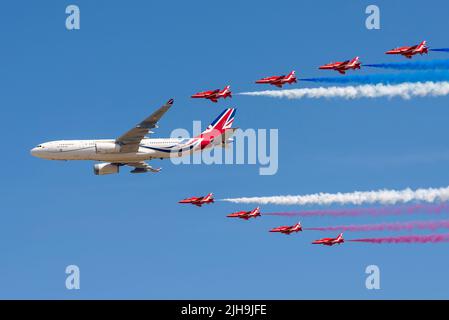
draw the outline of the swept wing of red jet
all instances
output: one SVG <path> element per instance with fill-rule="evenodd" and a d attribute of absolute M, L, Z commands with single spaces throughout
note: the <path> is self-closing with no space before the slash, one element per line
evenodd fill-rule
<path fill-rule="evenodd" d="M 261 216 L 259 207 L 256 208 L 250 211 L 241 211 L 229 214 L 227 217 L 234 218 L 239 218 L 247 220 L 251 218 L 255 218 L 259 216 Z"/>
<path fill-rule="evenodd" d="M 282 88 L 283 85 L 287 83 L 289 84 L 296 83 L 297 79 L 295 75 L 295 71 L 291 71 L 288 75 L 274 76 L 272 76 L 260 79 L 256 81 L 256 83 L 261 84 L 268 84 L 276 86 L 280 88 Z"/>
<path fill-rule="evenodd" d="M 320 244 L 330 246 L 334 246 L 332 245 L 344 243 L 343 234 L 344 233 L 340 233 L 337 238 L 324 238 L 317 240 L 313 241 L 312 244 Z"/>
<path fill-rule="evenodd" d="M 355 70 L 361 68 L 361 64 L 359 60 L 359 57 L 356 57 L 351 60 L 347 60 L 342 62 L 331 62 L 331 63 L 320 66 L 319 69 L 326 70 L 333 70 L 337 71 L 342 74 L 345 74 L 347 70 L 351 69 Z"/>
<path fill-rule="evenodd" d="M 192 197 L 184 199 L 178 202 L 178 203 L 185 204 L 192 204 L 197 206 L 200 207 L 204 204 L 213 203 L 214 201 L 213 195 L 214 194 L 210 193 L 208 195 L 200 197 Z"/>
<path fill-rule="evenodd" d="M 420 55 L 429 53 L 428 52 L 428 48 L 426 44 L 426 41 L 422 41 L 420 44 L 412 46 L 406 46 L 400 47 L 387 51 L 386 54 L 396 54 L 405 56 L 407 58 L 411 59 L 413 55 L 420 54 Z"/>
<path fill-rule="evenodd" d="M 211 100 L 211 101 L 216 103 L 217 102 L 219 98 L 225 98 L 229 97 L 232 98 L 232 93 L 229 85 L 222 90 L 219 89 L 201 92 L 199 92 L 191 96 L 191 98 L 202 98 Z"/>
<path fill-rule="evenodd" d="M 300 222 L 298 222 L 298 223 L 292 226 L 282 226 L 271 229 L 270 232 L 277 232 L 289 235 L 290 234 L 294 232 L 297 232 L 302 231 L 302 227 Z"/>

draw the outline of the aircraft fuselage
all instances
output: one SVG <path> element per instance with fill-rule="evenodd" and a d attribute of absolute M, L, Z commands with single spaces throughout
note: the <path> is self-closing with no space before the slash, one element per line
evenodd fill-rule
<path fill-rule="evenodd" d="M 39 145 L 31 150 L 31 155 L 41 158 L 51 160 L 89 160 L 110 162 L 112 163 L 140 161 L 162 158 L 181 157 L 202 149 L 201 144 L 201 138 L 195 138 L 185 139 L 179 138 L 155 139 L 145 138 L 140 142 L 138 151 L 128 153 L 120 152 L 121 145 L 115 143 L 115 139 L 85 140 L 63 140 L 47 142 Z"/>

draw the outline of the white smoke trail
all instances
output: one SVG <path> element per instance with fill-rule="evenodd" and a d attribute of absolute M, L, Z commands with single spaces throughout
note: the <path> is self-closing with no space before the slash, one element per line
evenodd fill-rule
<path fill-rule="evenodd" d="M 279 90 L 273 90 L 249 92 L 243 92 L 238 94 L 253 96 L 263 96 L 279 98 L 297 99 L 308 98 L 335 98 L 356 99 L 361 98 L 400 97 L 404 99 L 409 99 L 413 97 L 438 96 L 444 96 L 449 94 L 449 82 L 406 82 L 404 83 L 391 85 L 385 84 L 372 84 L 353 86 L 348 86 L 338 87 L 338 86 Z"/>
<path fill-rule="evenodd" d="M 444 202 L 449 200 L 449 186 L 444 188 L 433 188 L 413 190 L 409 188 L 402 190 L 388 190 L 366 191 L 362 192 L 358 191 L 347 193 L 321 193 L 306 195 L 295 195 L 260 197 L 247 197 L 223 199 L 223 201 L 238 203 L 253 203 L 264 204 L 287 205 L 322 205 L 341 204 L 339 205 L 350 204 L 356 205 L 365 204 L 372 204 L 376 203 L 383 204 L 392 204 L 412 202 L 414 201 L 431 203 L 438 202 Z"/>

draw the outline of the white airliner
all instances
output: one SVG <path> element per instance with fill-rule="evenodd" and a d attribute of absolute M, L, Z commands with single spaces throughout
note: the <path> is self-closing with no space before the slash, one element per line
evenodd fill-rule
<path fill-rule="evenodd" d="M 173 104 L 172 98 L 168 102 L 135 127 L 116 139 L 86 140 L 66 140 L 46 142 L 37 146 L 30 151 L 32 155 L 40 158 L 52 160 L 87 160 L 102 161 L 104 163 L 94 164 L 94 174 L 101 175 L 118 173 L 120 167 L 125 165 L 135 167 L 130 173 L 159 172 L 160 168 L 156 169 L 147 164 L 145 160 L 170 158 L 171 157 L 181 157 L 208 148 L 219 146 L 225 147 L 232 142 L 231 136 L 236 129 L 231 128 L 236 110 L 231 108 L 225 110 L 209 125 L 207 129 L 198 136 L 193 138 L 174 138 L 150 139 L 145 135 L 152 133 L 151 129 L 158 127 L 157 122 Z"/>

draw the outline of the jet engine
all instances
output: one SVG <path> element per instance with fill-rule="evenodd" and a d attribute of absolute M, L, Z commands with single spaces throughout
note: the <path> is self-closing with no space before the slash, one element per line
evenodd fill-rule
<path fill-rule="evenodd" d="M 95 144 L 96 148 L 96 152 L 102 154 L 115 153 L 120 152 L 120 145 L 116 143 L 112 142 L 98 142 Z"/>
<path fill-rule="evenodd" d="M 114 164 L 108 163 L 102 163 L 98 164 L 95 164 L 94 167 L 94 174 L 97 175 L 115 174 L 119 172 L 119 166 Z"/>

